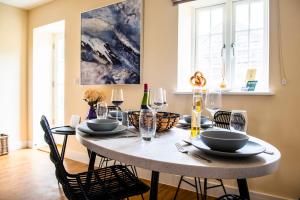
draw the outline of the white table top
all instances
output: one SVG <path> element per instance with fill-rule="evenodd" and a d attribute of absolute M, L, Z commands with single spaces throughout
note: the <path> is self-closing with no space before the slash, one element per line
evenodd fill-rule
<path fill-rule="evenodd" d="M 177 128 L 173 128 L 173 129 L 160 135 L 159 138 L 152 138 L 151 142 L 144 141 L 140 138 L 126 138 L 100 139 L 94 136 L 90 136 L 77 130 L 76 133 L 76 137 L 79 142 L 91 150 L 106 157 L 149 170 L 173 174 L 195 177 L 217 178 L 228 179 L 248 178 L 268 175 L 275 171 L 279 166 L 279 162 L 281 155 L 277 148 L 266 142 L 250 136 L 251 140 L 259 143 L 265 146 L 268 151 L 274 152 L 274 155 L 270 155 L 263 153 L 247 158 L 228 158 L 218 157 L 202 153 L 201 151 L 192 146 L 188 147 L 193 150 L 211 160 L 212 160 L 212 163 L 193 157 L 193 156 L 178 152 L 174 144 L 188 138 L 190 131 Z"/>

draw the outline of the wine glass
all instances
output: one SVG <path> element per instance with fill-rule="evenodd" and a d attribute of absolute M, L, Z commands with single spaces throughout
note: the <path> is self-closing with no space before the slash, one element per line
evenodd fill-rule
<path fill-rule="evenodd" d="M 233 110 L 232 112 L 231 110 L 230 125 L 230 129 L 231 131 L 235 131 L 240 132 L 246 134 L 248 122 L 247 115 L 247 111 L 243 110 Z"/>
<path fill-rule="evenodd" d="M 117 111 L 119 110 L 119 106 L 123 103 L 124 99 L 123 94 L 123 90 L 120 88 L 115 88 L 117 89 L 113 89 L 112 92 L 111 100 L 112 104 L 116 106 L 117 107 Z M 118 120 L 118 116 L 119 112 L 117 112 L 116 119 L 117 120 Z"/>
<path fill-rule="evenodd" d="M 212 117 L 212 119 L 214 118 L 214 114 L 221 109 L 222 105 L 222 99 L 221 90 L 219 89 L 209 89 L 206 91 L 205 106 L 206 108 L 210 113 Z"/>
<path fill-rule="evenodd" d="M 154 111 L 155 109 L 155 112 L 157 112 L 162 109 L 162 108 L 164 104 L 164 100 L 163 89 L 161 88 L 150 89 L 149 105 Z"/>
<path fill-rule="evenodd" d="M 97 103 L 96 114 L 98 119 L 106 119 L 107 117 L 108 112 L 108 108 L 106 102 L 99 102 Z"/>
<path fill-rule="evenodd" d="M 163 89 L 163 108 L 166 108 L 168 106 L 167 101 L 166 91 L 167 90 Z"/>

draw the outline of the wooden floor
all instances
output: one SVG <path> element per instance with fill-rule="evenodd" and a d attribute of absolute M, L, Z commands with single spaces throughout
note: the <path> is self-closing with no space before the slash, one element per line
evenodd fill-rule
<path fill-rule="evenodd" d="M 0 156 L 0 200 L 64 200 L 66 199 L 60 187 L 58 187 L 54 172 L 54 166 L 50 161 L 48 153 L 37 150 L 25 149 L 13 152 L 8 155 Z M 175 192 L 175 188 L 165 185 L 159 184 L 159 200 L 171 200 Z M 65 165 L 68 171 L 74 173 L 88 170 L 87 169 L 87 165 L 81 163 L 65 159 Z M 195 193 L 185 190 L 181 190 L 178 196 L 177 200 L 190 200 L 196 199 Z M 140 196 L 130 198 L 130 200 L 141 200 Z M 148 199 L 148 194 L 146 194 L 144 199 Z M 148 185 L 149 182 L 145 181 Z"/>

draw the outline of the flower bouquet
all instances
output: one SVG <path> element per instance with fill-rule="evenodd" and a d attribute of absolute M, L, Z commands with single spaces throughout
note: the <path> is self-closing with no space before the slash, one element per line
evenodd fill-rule
<path fill-rule="evenodd" d="M 105 95 L 101 92 L 99 90 L 93 89 L 89 89 L 84 92 L 84 96 L 83 100 L 87 102 L 90 107 L 89 110 L 88 114 L 87 119 L 93 119 L 97 118 L 96 111 L 97 103 L 103 101 L 105 99 Z"/>

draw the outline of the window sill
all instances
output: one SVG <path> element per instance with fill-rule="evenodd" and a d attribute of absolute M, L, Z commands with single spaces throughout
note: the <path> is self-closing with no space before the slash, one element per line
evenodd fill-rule
<path fill-rule="evenodd" d="M 226 95 L 231 96 L 272 96 L 276 94 L 272 91 L 236 91 L 232 90 L 234 91 L 222 91 L 222 94 L 228 96 Z M 179 95 L 190 95 L 193 93 L 189 91 L 175 91 L 174 94 Z"/>

